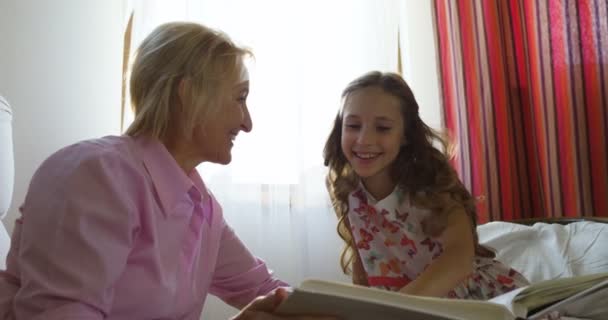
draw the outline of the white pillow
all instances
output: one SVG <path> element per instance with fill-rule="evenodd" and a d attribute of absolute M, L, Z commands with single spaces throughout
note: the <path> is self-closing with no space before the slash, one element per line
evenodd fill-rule
<path fill-rule="evenodd" d="M 563 225 L 557 224 L 537 223 L 532 226 L 528 226 L 505 222 L 491 222 L 478 227 L 480 243 L 497 250 L 497 259 L 519 271 L 532 283 L 548 279 L 602 272 L 608 272 L 608 250 L 605 249 L 605 245 L 608 241 L 608 224 L 596 222 L 583 221 Z"/>

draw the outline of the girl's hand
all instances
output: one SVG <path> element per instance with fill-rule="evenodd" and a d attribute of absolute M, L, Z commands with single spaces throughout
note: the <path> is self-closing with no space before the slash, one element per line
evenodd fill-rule
<path fill-rule="evenodd" d="M 333 317 L 307 316 L 281 316 L 273 314 L 275 309 L 288 297 L 287 291 L 283 288 L 279 288 L 274 293 L 264 297 L 258 297 L 248 305 L 242 309 L 242 311 L 230 320 L 279 320 L 283 319 L 296 320 L 338 320 Z"/>

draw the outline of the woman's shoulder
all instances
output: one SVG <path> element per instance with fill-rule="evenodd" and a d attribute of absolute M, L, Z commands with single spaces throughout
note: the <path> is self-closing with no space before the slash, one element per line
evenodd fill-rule
<path fill-rule="evenodd" d="M 106 137 L 84 140 L 71 144 L 60 149 L 51 155 L 48 159 L 51 160 L 59 160 L 67 156 L 70 157 L 74 157 L 73 160 L 80 162 L 86 162 L 87 160 L 100 159 L 110 159 L 112 158 L 128 160 L 133 160 L 135 148 L 131 138 L 127 136 L 104 136 Z"/>
<path fill-rule="evenodd" d="M 43 162 L 35 173 L 33 180 L 40 176 L 52 177 L 54 179 L 67 178 L 71 176 L 86 173 L 91 176 L 110 175 L 117 179 L 121 179 L 127 175 L 131 175 L 140 171 L 139 169 L 141 161 L 133 143 L 131 138 L 126 136 L 107 136 L 102 138 L 85 140 L 69 145 L 55 152 L 45 160 Z"/>

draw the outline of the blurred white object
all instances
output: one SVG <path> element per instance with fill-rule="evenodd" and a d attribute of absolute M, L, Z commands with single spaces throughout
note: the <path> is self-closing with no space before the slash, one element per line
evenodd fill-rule
<path fill-rule="evenodd" d="M 13 192 L 14 174 L 13 141 L 12 140 L 12 111 L 7 101 L 0 95 L 0 218 L 3 218 L 7 212 L 10 205 Z M 6 258 L 10 245 L 10 238 L 3 224 L 0 221 L 0 269 L 4 269 Z"/>
<path fill-rule="evenodd" d="M 0 222 L 0 270 L 5 270 L 6 266 L 6 258 L 9 250 L 10 244 L 10 238 L 2 222 Z"/>
<path fill-rule="evenodd" d="M 599 222 L 581 221 L 565 225 L 557 224 L 537 223 L 532 226 L 528 226 L 505 222 L 491 222 L 478 227 L 479 238 L 481 243 L 495 249 L 497 253 L 497 260 L 509 265 L 520 272 L 532 283 L 543 280 L 604 272 L 608 272 L 608 250 L 605 249 L 605 245 L 608 241 L 608 224 Z"/>
<path fill-rule="evenodd" d="M 4 217 L 8 210 L 12 196 L 13 191 L 14 175 L 13 140 L 12 142 L 12 111 L 7 101 L 0 95 L 0 218 Z"/>

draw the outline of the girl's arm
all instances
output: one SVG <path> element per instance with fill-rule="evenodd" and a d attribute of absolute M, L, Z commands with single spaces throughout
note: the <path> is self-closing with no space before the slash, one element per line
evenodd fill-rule
<path fill-rule="evenodd" d="M 441 236 L 441 241 L 443 245 L 443 253 L 424 271 L 413 281 L 399 291 L 402 293 L 427 296 L 444 297 L 462 281 L 473 271 L 474 247 L 474 240 L 470 220 L 463 208 L 458 208 L 449 214 L 446 228 Z"/>

